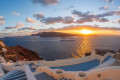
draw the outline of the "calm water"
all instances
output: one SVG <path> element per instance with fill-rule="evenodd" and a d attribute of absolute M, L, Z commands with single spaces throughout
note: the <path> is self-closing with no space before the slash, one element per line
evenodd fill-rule
<path fill-rule="evenodd" d="M 24 37 L 10 37 L 2 38 L 3 42 L 4 41 L 7 46 L 11 46 L 20 45 L 31 50 L 35 51 L 41 56 L 45 59 L 48 60 L 62 59 L 65 58 L 78 57 L 82 55 L 83 53 L 91 51 L 93 49 L 99 48 L 100 49 L 112 49 L 118 51 L 116 50 L 120 49 L 120 36 L 107 36 L 91 37 L 73 37 L 77 40 L 75 41 L 64 41 L 62 42 L 58 40 L 61 38 L 53 37 L 55 38 L 45 37 L 45 38 L 37 36 L 26 36 Z"/>

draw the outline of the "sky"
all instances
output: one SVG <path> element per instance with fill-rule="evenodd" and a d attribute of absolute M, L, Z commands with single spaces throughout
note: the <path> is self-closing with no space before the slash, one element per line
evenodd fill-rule
<path fill-rule="evenodd" d="M 116 35 L 120 35 L 120 0 L 0 0 L 0 37 L 13 36 L 22 36 L 40 32 L 45 31 L 56 31 L 72 33 L 77 33 L 80 29 L 84 29 L 84 28 L 96 31 L 95 34 L 103 34 Z"/>

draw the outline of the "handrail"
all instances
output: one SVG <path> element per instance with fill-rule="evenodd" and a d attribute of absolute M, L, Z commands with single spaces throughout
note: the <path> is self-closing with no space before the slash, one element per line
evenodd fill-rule
<path fill-rule="evenodd" d="M 28 65 L 18 66 L 8 66 L 4 63 L 1 63 L 1 67 L 6 70 L 9 71 L 17 70 L 21 70 L 25 71 L 27 79 L 30 80 L 36 80 L 35 76 L 33 74 L 30 70 L 29 66 Z"/>

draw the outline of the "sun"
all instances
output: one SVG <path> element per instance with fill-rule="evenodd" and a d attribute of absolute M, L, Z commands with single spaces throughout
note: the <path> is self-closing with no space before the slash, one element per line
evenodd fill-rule
<path fill-rule="evenodd" d="M 81 29 L 83 30 L 80 30 L 80 33 L 88 35 L 86 34 L 92 34 L 93 32 L 93 31 L 85 29 Z"/>

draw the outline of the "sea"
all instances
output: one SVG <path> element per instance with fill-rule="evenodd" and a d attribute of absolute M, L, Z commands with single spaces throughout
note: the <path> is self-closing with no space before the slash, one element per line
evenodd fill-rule
<path fill-rule="evenodd" d="M 18 37 L 7 37 L 1 38 L 7 46 L 13 46 L 20 45 L 30 50 L 32 50 L 36 52 L 42 57 L 46 60 L 50 61 L 58 59 L 63 59 L 75 57 L 75 58 L 79 57 L 85 53 L 91 52 L 92 50 L 97 49 L 106 49 L 118 51 L 120 48 L 120 36 L 81 36 L 71 37 L 75 39 L 75 41 L 60 41 L 61 37 L 48 37 L 32 36 L 20 36 Z"/>

